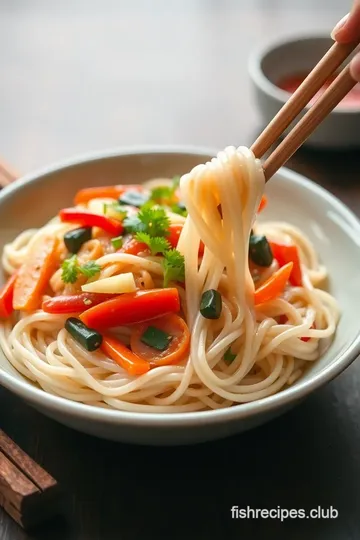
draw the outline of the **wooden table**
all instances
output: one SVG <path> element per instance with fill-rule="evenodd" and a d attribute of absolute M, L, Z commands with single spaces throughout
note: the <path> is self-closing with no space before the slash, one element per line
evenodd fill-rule
<path fill-rule="evenodd" d="M 23 173 L 64 157 L 99 148 L 138 144 L 191 144 L 221 148 L 228 144 L 251 144 L 261 127 L 251 94 L 247 71 L 247 56 L 253 48 L 268 39 L 306 30 L 329 30 L 348 8 L 346 0 L 154 0 L 83 0 L 58 2 L 9 0 L 0 4 L 0 66 L 2 77 L 0 88 L 0 150 Z M 144 448 L 111 443 L 77 433 L 43 417 L 2 389 L 0 426 L 59 481 L 68 493 L 67 515 L 27 537 L 6 515 L 0 513 L 0 539 L 100 540 L 154 538 L 256 538 L 296 540 L 358 539 L 360 535 L 360 365 L 356 362 L 346 372 L 287 415 L 259 429 L 224 441 L 187 448 Z M 331 153 L 302 150 L 292 161 L 291 166 L 327 187 L 360 215 L 360 161 L 356 152 Z M 240 507 L 293 509 L 334 506 L 339 512 L 339 519 L 231 520 L 230 508 L 235 505 Z"/>

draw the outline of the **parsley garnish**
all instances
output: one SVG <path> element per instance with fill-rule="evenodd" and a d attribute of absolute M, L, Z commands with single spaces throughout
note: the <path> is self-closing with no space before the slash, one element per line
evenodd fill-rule
<path fill-rule="evenodd" d="M 187 210 L 183 205 L 178 203 L 171 206 L 171 211 L 184 217 L 187 217 L 188 214 Z"/>
<path fill-rule="evenodd" d="M 79 273 L 85 275 L 88 279 L 94 276 L 99 273 L 101 269 L 99 265 L 94 261 L 89 261 L 82 265 L 79 264 L 78 259 L 76 255 L 72 255 L 72 256 L 66 259 L 65 260 L 62 265 L 62 273 L 61 278 L 64 283 L 69 283 L 73 284 L 77 281 Z"/>
<path fill-rule="evenodd" d="M 135 237 L 139 242 L 144 243 L 149 247 L 152 254 L 153 255 L 159 254 L 163 254 L 167 251 L 171 249 L 170 243 L 163 237 L 152 237 L 147 233 L 142 232 L 138 232 Z"/>
<path fill-rule="evenodd" d="M 233 362 L 237 355 L 233 353 L 232 354 L 231 347 L 229 347 L 225 353 L 224 355 L 224 359 L 225 363 L 229 365 L 230 364 Z"/>
<path fill-rule="evenodd" d="M 143 205 L 137 215 L 129 217 L 124 220 L 123 224 L 127 231 L 134 233 L 143 232 L 147 233 L 151 238 L 165 236 L 169 234 L 168 229 L 169 229 L 170 221 L 164 209 L 162 208 L 150 207 L 147 205 Z"/>
<path fill-rule="evenodd" d="M 185 282 L 185 263 L 184 256 L 176 249 L 172 249 L 164 253 L 164 258 L 162 262 L 163 266 L 164 274 L 164 287 L 167 287 L 171 281 L 176 281 Z"/>

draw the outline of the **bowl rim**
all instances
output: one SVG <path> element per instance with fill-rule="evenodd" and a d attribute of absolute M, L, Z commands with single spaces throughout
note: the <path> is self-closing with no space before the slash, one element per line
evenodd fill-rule
<path fill-rule="evenodd" d="M 308 380 L 298 381 L 296 385 L 275 394 L 254 402 L 244 403 L 221 409 L 190 412 L 170 413 L 153 413 L 124 411 L 115 409 L 105 409 L 72 401 L 62 397 L 50 394 L 35 386 L 24 378 L 19 378 L 0 369 L 0 384 L 40 410 L 44 407 L 71 416 L 107 424 L 155 427 L 189 427 L 201 424 L 234 421 L 269 413 L 277 408 L 294 404 L 310 393 L 337 376 L 349 366 L 360 353 L 360 329 L 353 340 L 336 360 Z M 0 191 L 0 207 L 10 195 L 19 190 L 24 186 L 32 183 L 36 184 L 49 174 L 94 161 L 118 157 L 161 154 L 196 155 L 203 156 L 205 160 L 217 153 L 216 149 L 192 146 L 146 146 L 113 148 L 84 154 L 52 164 L 22 177 Z M 283 167 L 279 172 L 289 181 L 304 188 L 326 200 L 353 226 L 353 232 L 360 232 L 360 221 L 354 213 L 336 197 L 316 183 L 297 173 Z"/>
<path fill-rule="evenodd" d="M 248 72 L 254 84 L 264 93 L 270 96 L 279 103 L 285 104 L 292 94 L 280 88 L 269 79 L 262 68 L 262 63 L 267 56 L 291 44 L 299 43 L 314 40 L 334 42 L 329 34 L 322 32 L 311 32 L 309 33 L 302 33 L 297 35 L 291 34 L 283 36 L 281 38 L 269 40 L 253 50 L 248 59 Z M 360 105 L 358 106 L 349 106 L 332 109 L 330 115 L 353 115 L 360 114 Z M 306 106 L 304 110 L 308 110 L 309 106 Z"/>

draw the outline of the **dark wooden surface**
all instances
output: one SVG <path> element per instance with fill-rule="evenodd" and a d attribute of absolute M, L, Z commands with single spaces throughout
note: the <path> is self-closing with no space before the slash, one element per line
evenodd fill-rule
<path fill-rule="evenodd" d="M 221 148 L 228 144 L 250 144 L 262 127 L 252 99 L 247 73 L 247 57 L 253 47 L 268 39 L 306 30 L 328 30 L 348 10 L 347 0 L 127 0 L 64 0 L 58 2 L 43 0 L 1 0 L 0 5 L 0 153 L 19 170 L 27 172 L 52 161 L 90 150 L 120 145 L 187 143 Z M 46 539 L 77 540 L 220 538 L 235 539 L 242 538 L 343 540 L 360 539 L 360 365 L 355 362 L 346 372 L 287 415 L 259 429 L 224 441 L 187 448 L 144 448 L 111 443 L 79 434 L 43 417 L 4 390 L 0 391 L 1 404 L 0 425 L 21 447 L 48 469 L 68 493 L 65 516 L 28 536 L 0 511 L 0 540 Z M 360 215 L 360 160 L 358 153 L 300 151 L 290 165 L 328 188 Z M 335 507 L 340 512 L 337 520 L 231 520 L 230 510 L 232 506 L 260 508 L 290 508 Z"/>

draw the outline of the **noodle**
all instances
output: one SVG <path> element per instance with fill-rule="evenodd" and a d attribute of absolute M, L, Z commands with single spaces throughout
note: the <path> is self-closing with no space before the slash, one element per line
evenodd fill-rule
<path fill-rule="evenodd" d="M 313 246 L 300 230 L 285 222 L 259 222 L 255 220 L 265 183 L 261 166 L 249 149 L 228 147 L 209 163 L 197 167 L 181 178 L 180 189 L 188 214 L 186 218 L 168 210 L 170 222 L 183 225 L 177 249 L 185 258 L 185 289 L 177 284 L 185 319 L 191 331 L 191 343 L 188 357 L 176 365 L 161 365 L 139 376 L 131 375 L 100 350 L 89 352 L 80 346 L 64 328 L 66 316 L 47 313 L 39 309 L 33 312 L 24 312 L 0 323 L 0 346 L 15 369 L 49 393 L 86 404 L 128 411 L 169 413 L 215 409 L 262 399 L 280 391 L 300 378 L 308 365 L 318 359 L 321 339 L 328 345 L 335 332 L 339 317 L 337 302 L 329 293 L 318 288 L 327 278 L 326 268 L 320 264 Z M 254 289 L 263 284 L 279 268 L 276 260 L 260 274 L 255 285 L 249 262 L 249 237 L 252 231 L 274 242 L 293 243 L 298 248 L 303 278 L 302 286 L 288 286 L 282 295 L 259 305 L 254 304 Z M 85 260 L 94 260 L 101 268 L 100 279 L 132 271 L 138 288 L 144 290 L 162 286 L 164 272 L 160 257 L 141 253 L 136 255 L 113 252 L 109 247 L 109 240 L 98 234 L 78 254 Z M 56 218 L 38 230 L 25 231 L 4 248 L 2 263 L 5 272 L 12 274 L 22 265 L 35 241 L 51 234 L 62 240 L 64 233 L 75 227 Z M 199 311 L 202 294 L 209 289 L 220 291 L 223 299 L 221 317 L 216 320 L 206 319 Z M 78 293 L 86 279 L 71 285 L 63 283 L 60 268 L 50 278 L 48 296 Z M 129 327 L 117 328 L 117 336 L 128 346 L 130 338 Z M 171 184 L 170 179 L 155 179 L 146 184 L 149 189 Z M 103 201 L 92 200 L 87 207 L 100 208 Z M 232 362 L 226 362 L 223 357 L 230 348 L 233 355 Z M 205 246 L 203 256 L 199 259 L 200 242 Z"/>

